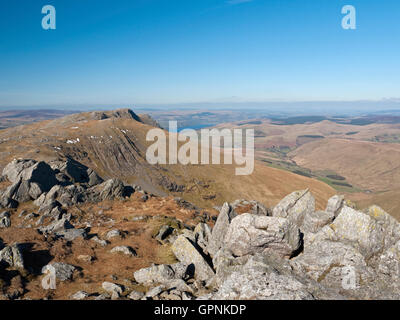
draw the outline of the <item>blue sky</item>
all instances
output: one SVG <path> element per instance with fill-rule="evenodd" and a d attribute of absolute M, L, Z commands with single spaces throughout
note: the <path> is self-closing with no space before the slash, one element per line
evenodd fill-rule
<path fill-rule="evenodd" d="M 400 98 L 400 2 L 396 0 L 187 0 L 20 0 L 2 0 L 0 4 L 0 107 L 20 106 L 129 105 L 148 105 L 185 103 L 228 102 L 358 100 L 374 100 Z M 357 10 L 357 30 L 344 30 L 341 26 L 341 7 L 347 4 L 354 5 Z M 43 30 L 41 7 L 50 3 L 56 8 L 57 30 Z"/>

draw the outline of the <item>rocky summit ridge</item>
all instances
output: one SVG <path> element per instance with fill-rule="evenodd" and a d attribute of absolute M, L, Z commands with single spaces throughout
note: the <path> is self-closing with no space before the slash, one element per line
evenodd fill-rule
<path fill-rule="evenodd" d="M 62 299 L 279 299 L 400 299 L 400 223 L 376 205 L 361 211 L 338 194 L 330 198 L 324 210 L 315 210 L 315 198 L 309 190 L 295 191 L 288 195 L 275 206 L 268 208 L 256 201 L 240 200 L 223 204 L 216 217 L 181 199 L 170 200 L 150 194 L 133 185 L 126 185 L 117 179 L 104 180 L 93 170 L 73 160 L 45 162 L 28 159 L 15 159 L 4 168 L 0 181 L 7 186 L 0 193 L 0 234 L 0 283 L 1 297 L 8 299 L 30 298 L 29 294 L 33 292 L 35 298 L 48 297 L 49 293 L 40 287 L 40 279 L 50 266 L 56 270 L 56 279 L 62 293 L 52 297 Z M 137 215 L 121 218 L 116 229 L 113 219 L 101 222 L 105 213 L 99 212 L 85 228 L 80 222 L 83 205 L 95 204 L 118 203 L 124 210 L 133 211 L 133 203 L 140 203 L 140 210 L 145 211 L 147 206 L 157 204 L 159 209 L 171 206 L 167 216 L 153 216 Z M 136 245 L 134 241 L 145 241 L 147 226 L 154 224 L 155 218 L 158 222 L 148 241 L 158 245 L 163 258 L 143 260 L 149 250 Z M 63 248 L 55 259 L 31 248 L 34 242 L 50 248 Z M 121 263 L 125 269 L 123 277 L 119 274 L 107 274 L 110 270 L 91 267 L 97 260 L 101 261 L 101 268 Z M 96 224 L 103 226 L 104 233 L 96 232 L 92 226 Z M 121 209 L 109 211 L 114 215 L 120 213 Z M 32 208 L 31 214 L 21 208 Z M 104 273 L 94 275 L 91 270 Z"/>

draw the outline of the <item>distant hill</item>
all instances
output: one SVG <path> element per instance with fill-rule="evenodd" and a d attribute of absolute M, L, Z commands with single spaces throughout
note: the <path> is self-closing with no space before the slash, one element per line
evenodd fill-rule
<path fill-rule="evenodd" d="M 400 192 L 400 130 L 399 117 L 383 115 L 372 116 L 355 118 L 332 119 L 328 120 L 324 117 L 295 117 L 284 119 L 263 119 L 248 121 L 242 121 L 219 125 L 218 128 L 253 128 L 255 133 L 256 157 L 268 166 L 287 170 L 300 175 L 316 178 L 329 184 L 339 192 L 347 194 L 347 198 L 355 200 L 362 208 L 374 203 L 381 206 L 394 215 L 400 210 L 400 202 L 399 197 L 393 195 Z"/>
<path fill-rule="evenodd" d="M 58 159 L 71 158 L 82 163 L 91 168 L 104 178 L 118 178 L 127 183 L 134 183 L 142 186 L 145 190 L 161 195 L 170 194 L 181 197 L 203 207 L 210 207 L 225 201 L 233 201 L 240 196 L 260 201 L 266 205 L 273 205 L 284 196 L 294 190 L 309 188 L 315 194 L 317 205 L 322 207 L 330 196 L 334 194 L 334 189 L 320 181 L 256 163 L 254 173 L 249 176 L 236 176 L 234 172 L 235 166 L 231 165 L 150 165 L 145 158 L 146 149 L 150 142 L 146 142 L 146 132 L 156 124 L 149 116 L 139 115 L 128 109 L 92 112 L 69 115 L 61 118 L 0 130 L 0 170 L 14 158 L 29 158 L 48 161 Z"/>
<path fill-rule="evenodd" d="M 46 120 L 58 118 L 70 114 L 77 112 L 77 111 L 56 110 L 50 109 L 40 109 L 38 110 L 16 110 L 0 111 L 0 129 L 16 126 L 33 122 Z"/>

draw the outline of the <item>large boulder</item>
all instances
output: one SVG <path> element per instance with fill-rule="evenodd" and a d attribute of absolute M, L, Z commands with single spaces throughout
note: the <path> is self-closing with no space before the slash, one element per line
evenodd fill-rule
<path fill-rule="evenodd" d="M 2 175 L 6 177 L 9 181 L 14 183 L 18 181 L 25 170 L 32 167 L 38 163 L 34 160 L 30 159 L 15 159 L 7 165 L 5 167 L 3 170 Z M 25 173 L 24 176 L 26 176 Z"/>
<path fill-rule="evenodd" d="M 75 266 L 68 264 L 60 262 L 54 262 L 56 263 L 51 263 L 47 265 L 45 265 L 42 269 L 42 273 L 45 273 L 49 271 L 47 270 L 54 270 L 56 278 L 60 280 L 61 281 L 71 280 L 73 276 L 74 272 L 78 269 Z"/>
<path fill-rule="evenodd" d="M 229 226 L 224 242 L 224 247 L 230 250 L 236 256 L 252 255 L 269 251 L 273 251 L 284 257 L 290 257 L 298 250 L 301 245 L 300 232 L 298 227 L 289 220 L 285 218 L 254 215 L 247 213 L 238 216 L 234 218 Z"/>
<path fill-rule="evenodd" d="M 84 201 L 85 197 L 85 190 L 82 186 L 78 185 L 70 185 L 66 186 L 56 185 L 51 188 L 50 191 L 41 195 L 34 202 L 35 206 L 43 207 L 48 205 L 57 201 L 60 204 L 65 207 L 69 207 L 75 205 Z"/>
<path fill-rule="evenodd" d="M 295 224 L 301 229 L 306 215 L 313 213 L 315 210 L 315 200 L 314 198 L 308 189 L 300 191 L 296 191 L 288 195 L 276 205 L 273 209 L 272 215 L 275 217 L 287 218 Z"/>
<path fill-rule="evenodd" d="M 124 185 L 120 180 L 116 179 L 110 179 L 100 185 L 101 190 L 100 194 L 100 198 L 103 200 L 109 199 L 110 200 L 115 199 L 119 199 L 124 197 Z"/>
<path fill-rule="evenodd" d="M 198 246 L 184 236 L 180 235 L 175 241 L 172 246 L 172 250 L 177 259 L 181 262 L 187 265 L 194 265 L 195 270 L 194 272 L 195 276 L 198 280 L 205 281 L 209 279 L 214 276 L 214 271 L 211 267 L 209 262 L 206 261 L 207 257 L 202 254 L 201 250 Z"/>

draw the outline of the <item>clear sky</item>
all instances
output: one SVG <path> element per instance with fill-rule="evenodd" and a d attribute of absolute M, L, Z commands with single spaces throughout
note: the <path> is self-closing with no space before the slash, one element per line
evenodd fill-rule
<path fill-rule="evenodd" d="M 211 102 L 354 100 L 380 100 L 400 97 L 400 0 L 136 0 L 0 0 L 0 106 L 20 106 L 122 104 L 155 104 Z M 357 30 L 344 30 L 341 26 L 341 7 L 348 4 L 355 6 L 357 13 Z M 56 7 L 56 30 L 43 30 L 41 24 L 42 16 L 41 9 L 46 3 Z"/>

